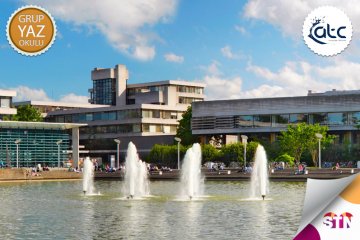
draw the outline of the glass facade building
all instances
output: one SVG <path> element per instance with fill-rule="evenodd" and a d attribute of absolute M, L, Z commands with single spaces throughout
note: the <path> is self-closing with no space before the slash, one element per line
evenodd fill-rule
<path fill-rule="evenodd" d="M 87 124 L 46 123 L 42 122 L 0 121 L 0 166 L 23 167 L 33 167 L 39 164 L 50 167 L 57 167 L 59 163 L 61 167 L 70 160 L 77 166 L 79 158 L 79 128 Z"/>
<path fill-rule="evenodd" d="M 93 86 L 91 99 L 93 104 L 114 105 L 116 104 L 116 79 L 114 78 L 109 78 L 107 79 L 102 79 L 94 80 L 93 82 Z"/>
<path fill-rule="evenodd" d="M 285 130 L 288 125 L 304 123 L 309 124 L 316 124 L 328 126 L 329 132 L 337 137 L 337 141 L 340 143 L 344 142 L 353 143 L 359 142 L 358 131 L 360 124 L 360 91 L 334 91 L 314 94 L 310 92 L 308 96 L 246 99 L 230 100 L 193 102 L 192 129 L 193 134 L 198 135 L 203 138 L 205 142 L 215 135 L 239 135 L 246 134 L 250 136 L 269 136 L 271 141 L 274 141 L 280 132 Z"/>
<path fill-rule="evenodd" d="M 8 129 L 0 128 L 0 161 L 4 165 L 15 167 L 17 166 L 17 159 L 20 167 L 33 167 L 39 164 L 45 166 L 54 167 L 58 165 L 58 159 L 60 155 L 60 162 L 68 161 L 69 157 L 67 152 L 70 148 L 70 137 L 68 132 L 62 130 L 16 129 Z M 62 141 L 59 145 L 56 142 Z"/>

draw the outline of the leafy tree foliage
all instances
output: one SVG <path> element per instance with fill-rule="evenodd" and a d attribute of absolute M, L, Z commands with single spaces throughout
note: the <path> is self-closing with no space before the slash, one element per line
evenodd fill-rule
<path fill-rule="evenodd" d="M 151 150 L 147 158 L 147 162 L 162 165 L 160 166 L 165 166 L 173 168 L 177 168 L 177 157 L 178 159 L 177 150 L 177 145 L 165 145 L 155 144 Z M 187 149 L 187 148 L 181 145 L 180 146 L 180 160 L 182 160 L 184 156 Z"/>
<path fill-rule="evenodd" d="M 219 150 L 214 147 L 213 145 L 209 144 L 205 144 L 201 146 L 202 150 L 202 162 L 204 163 L 210 161 L 210 162 L 215 161 L 216 161 L 220 154 Z"/>
<path fill-rule="evenodd" d="M 43 121 L 43 119 L 40 112 L 37 109 L 30 105 L 22 105 L 17 108 L 17 114 L 11 117 L 10 119 L 14 121 L 20 121 L 35 122 L 39 122 Z"/>
<path fill-rule="evenodd" d="M 192 115 L 192 109 L 190 105 L 187 110 L 187 111 L 182 114 L 182 118 L 179 122 L 179 126 L 178 127 L 176 136 L 180 138 L 182 140 L 181 143 L 183 145 L 190 145 L 194 143 L 198 142 L 198 138 L 196 136 L 192 135 L 191 123 Z"/>
<path fill-rule="evenodd" d="M 286 153 L 284 154 L 283 154 L 279 156 L 275 159 L 275 162 L 281 162 L 288 163 L 289 166 L 291 166 L 289 167 L 294 166 L 294 157 L 292 157 Z"/>
<path fill-rule="evenodd" d="M 322 134 L 321 145 L 324 149 L 334 138 L 334 136 L 326 134 L 328 130 L 327 126 L 321 126 L 318 124 L 313 125 L 309 125 L 305 123 L 295 125 L 289 125 L 286 131 L 282 131 L 279 138 L 281 147 L 283 151 L 293 157 L 295 162 L 299 163 L 302 155 L 306 150 L 310 151 L 314 165 L 316 166 L 317 164 L 318 139 L 315 134 L 318 133 Z"/>

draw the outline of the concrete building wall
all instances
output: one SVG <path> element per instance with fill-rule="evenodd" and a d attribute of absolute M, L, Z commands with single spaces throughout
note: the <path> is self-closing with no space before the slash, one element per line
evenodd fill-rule
<path fill-rule="evenodd" d="M 193 108 L 193 117 L 214 116 L 244 115 L 265 114 L 301 113 L 341 112 L 342 111 L 359 111 L 360 101 L 360 94 L 351 94 L 347 95 L 314 96 L 295 97 L 273 98 L 247 99 L 213 101 L 195 102 L 192 104 Z"/>
<path fill-rule="evenodd" d="M 0 89 L 0 119 L 2 119 L 2 115 L 14 115 L 17 113 L 17 109 L 12 107 L 12 98 L 16 96 L 16 92 L 11 90 L 6 90 Z"/>
<path fill-rule="evenodd" d="M 138 104 L 156 103 L 160 103 L 164 104 L 165 103 L 164 99 L 164 95 L 162 91 L 155 91 L 153 92 L 149 92 L 139 93 L 135 94 L 134 99 L 135 99 L 135 103 Z"/>
<path fill-rule="evenodd" d="M 164 101 L 166 105 L 172 106 L 176 106 L 178 103 L 178 96 L 176 86 L 171 86 L 167 87 L 164 93 Z"/>
<path fill-rule="evenodd" d="M 129 74 L 127 69 L 125 65 L 116 65 L 114 71 L 115 71 L 116 85 L 116 105 L 118 106 L 122 106 L 126 105 L 126 95 L 127 81 L 129 77 Z"/>
<path fill-rule="evenodd" d="M 95 68 L 91 73 L 91 79 L 93 80 L 97 80 L 111 78 L 115 78 L 115 74 L 114 69 L 110 68 L 104 69 L 99 68 Z"/>
<path fill-rule="evenodd" d="M 318 123 L 322 125 L 327 125 L 331 134 L 337 135 L 339 143 L 344 142 L 352 143 L 352 140 L 356 138 L 357 127 L 356 126 L 360 121 L 360 92 L 356 91 L 345 92 L 343 90 L 340 94 L 319 94 L 300 97 L 267 98 L 257 99 L 245 99 L 197 102 L 192 103 L 193 109 L 192 130 L 193 134 L 206 137 L 205 139 L 212 136 L 242 134 L 268 137 L 271 142 L 275 141 L 278 133 L 285 130 L 288 124 L 296 124 L 300 122 L 304 122 L 310 124 Z M 280 117 L 284 119 L 283 116 L 287 117 L 288 122 L 277 122 Z M 305 116 L 298 120 L 290 117 Z"/>

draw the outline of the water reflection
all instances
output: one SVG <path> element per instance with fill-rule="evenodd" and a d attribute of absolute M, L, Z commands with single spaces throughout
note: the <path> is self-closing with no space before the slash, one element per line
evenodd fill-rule
<path fill-rule="evenodd" d="M 154 197 L 137 200 L 118 200 L 122 197 L 120 191 L 122 182 L 114 181 L 95 181 L 95 187 L 104 194 L 100 196 L 85 197 L 81 195 L 82 183 L 78 182 L 60 182 L 21 184 L 17 183 L 9 184 L 0 184 L 1 207 L 0 222 L 1 239 L 151 239 L 251 239 L 255 238 L 276 240 L 292 239 L 297 229 L 300 220 L 305 188 L 305 183 L 271 183 L 270 200 L 264 201 L 240 201 L 247 197 L 249 182 L 206 182 L 205 187 L 205 194 L 211 196 L 198 201 L 175 201 L 179 182 L 151 182 L 151 187 Z"/>

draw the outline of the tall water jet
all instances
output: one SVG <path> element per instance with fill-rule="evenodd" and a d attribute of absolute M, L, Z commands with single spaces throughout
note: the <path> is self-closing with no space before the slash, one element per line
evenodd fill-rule
<path fill-rule="evenodd" d="M 192 147 L 188 149 L 185 155 L 181 170 L 181 195 L 183 198 L 187 198 L 191 200 L 195 197 L 202 196 L 204 187 L 204 179 L 201 173 L 201 147 L 199 143 L 194 143 Z"/>
<path fill-rule="evenodd" d="M 137 199 L 150 194 L 149 187 L 149 183 L 147 170 L 146 163 L 141 161 L 139 158 L 136 147 L 132 142 L 129 142 L 127 152 L 125 163 L 125 168 L 124 187 L 123 192 L 126 197 L 130 199 L 137 197 Z"/>
<path fill-rule="evenodd" d="M 92 162 L 89 157 L 86 157 L 84 162 L 83 175 L 83 191 L 84 195 L 90 195 L 94 194 L 94 166 Z"/>
<path fill-rule="evenodd" d="M 250 197 L 253 198 L 257 198 L 261 196 L 264 201 L 265 197 L 269 192 L 268 185 L 269 187 L 268 173 L 268 169 L 267 158 L 265 150 L 263 146 L 262 145 L 258 145 L 255 156 L 255 160 L 251 176 L 251 182 Z"/>

